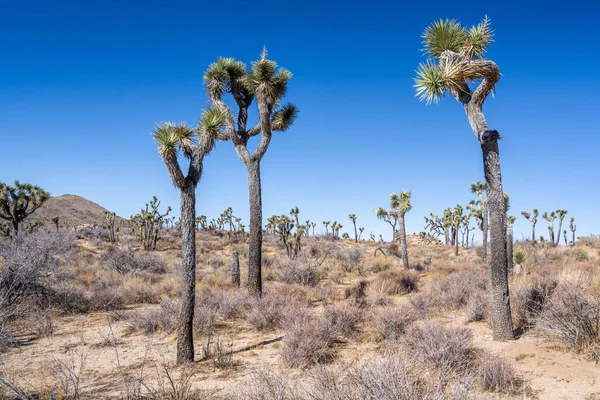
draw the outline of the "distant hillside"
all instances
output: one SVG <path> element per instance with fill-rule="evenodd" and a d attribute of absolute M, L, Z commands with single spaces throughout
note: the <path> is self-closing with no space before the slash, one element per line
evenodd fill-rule
<path fill-rule="evenodd" d="M 102 224 L 105 220 L 104 216 L 106 209 L 95 203 L 79 196 L 68 194 L 49 198 L 44 204 L 29 217 L 29 220 L 42 222 L 48 228 L 55 227 L 51 219 L 57 216 L 59 217 L 59 223 L 61 227 L 72 227 L 87 224 Z M 117 217 L 117 222 L 124 219 Z"/>

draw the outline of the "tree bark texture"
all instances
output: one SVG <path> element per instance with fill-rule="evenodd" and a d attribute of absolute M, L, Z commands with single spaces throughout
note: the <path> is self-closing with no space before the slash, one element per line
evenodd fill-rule
<path fill-rule="evenodd" d="M 181 222 L 180 226 L 181 232 L 182 254 L 182 294 L 179 327 L 177 338 L 177 364 L 192 362 L 194 358 L 193 326 L 195 299 L 195 267 L 196 263 L 195 256 L 195 186 L 191 183 L 187 183 L 181 190 Z"/>
<path fill-rule="evenodd" d="M 405 216 L 400 214 L 399 219 L 399 231 L 401 246 L 401 255 L 404 268 L 409 269 L 409 262 L 408 258 L 407 245 L 405 225 Z"/>
<path fill-rule="evenodd" d="M 238 252 L 232 252 L 231 261 L 231 262 L 232 284 L 236 287 L 240 288 L 241 284 L 240 267 L 239 260 L 239 256 Z"/>
<path fill-rule="evenodd" d="M 508 281 L 507 242 L 506 234 L 505 207 L 502 184 L 498 143 L 499 136 L 497 132 L 487 130 L 481 136 L 481 143 L 484 165 L 484 171 L 487 188 L 487 200 L 490 222 L 491 271 L 492 309 L 492 323 L 494 334 L 494 340 L 509 340 L 514 338 L 511 314 Z"/>
<path fill-rule="evenodd" d="M 262 243 L 262 202 L 261 191 L 260 168 L 260 160 L 254 160 L 247 163 L 248 173 L 249 194 L 250 216 L 250 231 L 248 261 L 248 286 L 250 294 L 258 297 L 262 295 L 262 274 L 261 265 Z"/>
<path fill-rule="evenodd" d="M 508 271 L 512 271 L 514 266 L 513 255 L 513 228 L 509 226 L 507 233 L 507 253 Z"/>

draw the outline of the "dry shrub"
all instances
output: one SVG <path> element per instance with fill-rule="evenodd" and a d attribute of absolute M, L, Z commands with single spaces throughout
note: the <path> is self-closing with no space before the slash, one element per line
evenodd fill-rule
<path fill-rule="evenodd" d="M 356 330 L 358 325 L 363 319 L 363 310 L 355 305 L 347 304 L 336 304 L 324 307 L 323 313 L 323 317 L 329 330 L 337 334 L 344 336 L 348 335 Z"/>
<path fill-rule="evenodd" d="M 598 235 L 590 234 L 590 235 L 578 238 L 578 242 L 576 246 L 584 246 L 596 249 L 600 249 L 600 235 Z"/>
<path fill-rule="evenodd" d="M 397 264 L 392 256 L 380 256 L 376 257 L 369 262 L 367 270 L 370 272 L 376 273 L 386 271 L 393 266 Z"/>
<path fill-rule="evenodd" d="M 380 273 L 370 287 L 374 291 L 380 293 L 384 293 L 388 295 L 395 295 L 411 293 L 417 290 L 417 285 L 420 279 L 420 276 L 418 272 L 409 270 L 401 270 L 397 271 L 388 271 Z"/>
<path fill-rule="evenodd" d="M 478 362 L 477 380 L 483 390 L 491 392 L 497 392 L 507 394 L 517 394 L 520 389 L 522 384 L 522 380 L 517 374 L 512 365 L 502 358 L 488 353 L 484 352 Z"/>
<path fill-rule="evenodd" d="M 409 304 L 378 309 L 374 311 L 371 317 L 373 324 L 383 339 L 387 341 L 393 341 L 398 339 L 405 333 L 408 326 L 418 319 L 418 315 L 413 307 Z"/>
<path fill-rule="evenodd" d="M 376 356 L 372 361 L 365 365 L 350 368 L 346 367 L 316 368 L 311 375 L 311 382 L 306 399 L 323 400 L 376 399 L 381 400 L 429 400 L 445 398 L 441 387 L 433 382 L 427 382 L 424 375 L 407 359 L 405 354 L 389 353 L 382 355 Z"/>
<path fill-rule="evenodd" d="M 444 381 L 453 375 L 466 373 L 474 355 L 474 349 L 472 345 L 472 333 L 470 329 L 461 327 L 448 327 L 436 322 L 423 322 L 425 323 L 411 325 L 408 329 L 405 336 L 405 342 L 410 352 L 414 358 L 420 362 L 435 366 L 439 372 L 441 377 Z"/>
<path fill-rule="evenodd" d="M 368 285 L 367 281 L 362 280 L 349 288 L 345 288 L 344 295 L 346 299 L 352 299 L 355 304 L 365 305 L 366 292 Z"/>
<path fill-rule="evenodd" d="M 159 309 L 152 309 L 144 312 L 136 311 L 128 312 L 124 314 L 127 329 L 131 332 L 140 332 L 148 334 L 158 332 L 174 332 L 177 327 L 177 318 L 179 310 L 178 304 L 173 302 L 162 302 Z"/>
<path fill-rule="evenodd" d="M 336 250 L 334 254 L 334 258 L 339 261 L 343 268 L 345 272 L 357 272 L 361 277 L 364 273 L 364 270 L 362 261 L 363 257 L 363 253 L 361 249 L 356 247 L 343 247 Z"/>
<path fill-rule="evenodd" d="M 160 257 L 155 254 L 147 252 L 139 252 L 134 255 L 133 260 L 131 265 L 135 270 L 158 274 L 162 274 L 166 272 L 167 268 L 166 264 Z"/>
<path fill-rule="evenodd" d="M 288 311 L 288 306 L 280 297 L 267 294 L 258 299 L 254 299 L 251 303 L 246 319 L 255 329 L 260 331 L 279 328 Z"/>
<path fill-rule="evenodd" d="M 474 292 L 470 298 L 467 307 L 467 315 L 466 322 L 470 322 L 485 321 L 489 320 L 489 300 L 487 294 L 481 290 L 477 290 L 479 291 Z"/>
<path fill-rule="evenodd" d="M 565 255 L 575 261 L 580 262 L 584 262 L 589 261 L 590 257 L 588 252 L 589 251 L 582 247 L 575 247 L 568 249 L 565 253 Z"/>
<path fill-rule="evenodd" d="M 580 287 L 572 284 L 561 284 L 553 293 L 546 302 L 537 318 L 537 328 L 548 338 L 562 343 L 572 350 L 583 353 L 597 361 L 600 357 L 600 297 L 588 298 L 584 295 Z"/>
<path fill-rule="evenodd" d="M 519 329 L 530 329 L 535 323 L 535 321 L 542 310 L 545 304 L 554 291 L 557 285 L 557 281 L 553 278 L 537 276 L 525 281 L 518 281 L 511 289 L 511 308 L 515 325 Z"/>
<path fill-rule="evenodd" d="M 302 398 L 296 385 L 286 376 L 267 369 L 255 369 L 250 375 L 247 381 L 241 383 L 237 383 L 223 398 L 227 400 L 301 400 Z"/>
<path fill-rule="evenodd" d="M 312 317 L 307 311 L 301 311 L 285 319 L 283 345 L 280 351 L 281 355 L 287 366 L 294 368 L 303 368 L 314 364 L 325 363 L 333 360 L 335 353 L 331 347 L 337 338 L 338 333 L 335 326 L 329 324 L 329 321 L 321 317 Z"/>
<path fill-rule="evenodd" d="M 322 272 L 321 269 L 321 262 L 317 259 L 309 259 L 304 257 L 300 257 L 292 260 L 286 259 L 278 264 L 278 274 L 279 280 L 289 284 L 297 283 L 298 284 L 310 286 L 315 286 L 320 282 Z"/>
<path fill-rule="evenodd" d="M 148 398 L 158 400 L 207 400 L 213 398 L 211 394 L 193 388 L 193 384 L 196 371 L 192 365 L 187 365 L 179 369 L 178 373 L 174 368 L 164 364 L 160 369 L 156 366 L 156 372 L 158 378 L 156 384 L 152 385 L 144 384 L 144 388 L 149 392 L 148 396 L 140 397 L 140 399 Z"/>
<path fill-rule="evenodd" d="M 216 270 L 224 266 L 225 266 L 225 262 L 219 257 L 216 256 L 212 256 L 207 259 L 206 264 L 210 266 L 214 269 Z"/>
<path fill-rule="evenodd" d="M 442 310 L 455 310 L 466 306 L 473 292 L 478 289 L 486 291 L 487 281 L 483 274 L 466 271 L 453 273 L 446 277 L 438 280 L 432 281 L 426 288 L 425 293 L 425 298 L 429 301 L 430 305 Z"/>
<path fill-rule="evenodd" d="M 124 274 L 128 272 L 133 268 L 134 264 L 134 253 L 133 249 L 125 247 L 111 246 L 101 254 L 100 258 L 104 266 L 111 270 L 117 271 L 119 273 Z"/>

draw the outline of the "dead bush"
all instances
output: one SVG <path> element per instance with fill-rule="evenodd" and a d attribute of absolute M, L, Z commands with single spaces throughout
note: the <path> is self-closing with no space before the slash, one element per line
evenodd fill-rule
<path fill-rule="evenodd" d="M 487 281 L 483 275 L 465 271 L 453 273 L 442 279 L 432 281 L 426 288 L 425 295 L 428 300 L 430 305 L 442 310 L 455 310 L 466 306 L 473 292 L 478 289 L 486 291 Z"/>
<path fill-rule="evenodd" d="M 303 368 L 315 364 L 330 362 L 334 357 L 334 352 L 331 346 L 335 341 L 338 334 L 336 327 L 329 324 L 329 321 L 322 317 L 312 317 L 308 312 L 304 311 L 289 316 L 285 321 L 283 345 L 280 351 L 281 355 L 287 366 L 294 368 Z"/>
<path fill-rule="evenodd" d="M 286 283 L 295 283 L 314 287 L 318 284 L 321 278 L 321 266 L 318 261 L 309 259 L 302 257 L 291 260 L 287 259 L 279 263 L 278 268 L 279 269 L 278 276 L 280 280 Z"/>
<path fill-rule="evenodd" d="M 138 311 L 127 312 L 124 316 L 128 330 L 132 332 L 140 332 L 148 334 L 158 332 L 174 332 L 177 327 L 177 318 L 179 310 L 177 303 L 171 302 L 162 302 L 159 308 L 142 312 Z"/>
<path fill-rule="evenodd" d="M 401 270 L 397 271 L 386 271 L 379 274 L 375 280 L 370 286 L 374 291 L 391 295 L 407 294 L 417 290 L 417 285 L 420 279 L 420 276 L 417 272 L 409 270 Z"/>
<path fill-rule="evenodd" d="M 514 286 L 511 292 L 512 297 L 511 306 L 515 323 L 517 329 L 528 329 L 534 326 L 536 320 L 547 301 L 554 291 L 557 285 L 557 281 L 551 278 L 536 277 L 528 281 Z"/>
<path fill-rule="evenodd" d="M 167 268 L 166 264 L 160 257 L 155 254 L 147 252 L 137 252 L 134 256 L 131 265 L 135 270 L 144 271 L 157 274 L 162 274 L 166 272 Z"/>
<path fill-rule="evenodd" d="M 458 327 L 447 327 L 439 323 L 433 322 L 426 322 L 418 324 L 414 324 L 409 327 L 405 336 L 405 342 L 413 357 L 418 361 L 435 366 L 439 372 L 444 382 L 453 375 L 462 374 L 466 372 L 472 360 L 474 353 L 474 349 L 472 345 L 472 332 L 468 328 Z"/>
<path fill-rule="evenodd" d="M 486 293 L 480 290 L 474 292 L 470 298 L 467 307 L 467 315 L 466 322 L 488 321 L 489 317 L 488 310 L 489 305 L 489 301 L 488 297 Z"/>
<path fill-rule="evenodd" d="M 573 284 L 563 284 L 557 288 L 546 302 L 537 318 L 537 328 L 548 338 L 562 343 L 571 349 L 585 354 L 596 361 L 600 359 L 600 296 L 589 300 L 583 293 L 580 287 Z"/>
<path fill-rule="evenodd" d="M 110 269 L 118 272 L 124 274 L 128 272 L 133 268 L 135 264 L 134 257 L 134 253 L 133 249 L 124 247 L 112 246 L 102 253 L 100 258 L 105 266 Z"/>
<path fill-rule="evenodd" d="M 522 384 L 522 380 L 517 374 L 512 365 L 502 358 L 488 353 L 484 352 L 478 362 L 477 380 L 483 390 L 491 392 L 496 392 L 513 395 L 517 394 Z"/>
<path fill-rule="evenodd" d="M 255 329 L 260 331 L 279 328 L 286 314 L 286 309 L 285 304 L 283 304 L 274 296 L 266 294 L 266 295 L 258 299 L 252 300 L 247 316 L 247 322 L 251 324 Z"/>
<path fill-rule="evenodd" d="M 338 304 L 334 305 L 329 305 L 323 308 L 323 317 L 332 334 L 338 334 L 344 336 L 348 335 L 356 330 L 358 324 L 363 320 L 363 310 L 355 305 L 343 304 Z"/>
<path fill-rule="evenodd" d="M 408 326 L 419 318 L 412 305 L 401 305 L 378 309 L 374 312 L 371 317 L 374 326 L 383 339 L 387 341 L 393 341 L 398 339 L 405 333 Z"/>

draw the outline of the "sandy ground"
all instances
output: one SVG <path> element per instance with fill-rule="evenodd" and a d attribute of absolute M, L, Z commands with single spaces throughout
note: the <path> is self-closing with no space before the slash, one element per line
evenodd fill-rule
<path fill-rule="evenodd" d="M 174 361 L 175 345 L 175 335 L 156 334 L 148 335 L 128 333 L 124 321 L 110 322 L 111 313 L 96 313 L 87 315 L 60 318 L 56 333 L 49 337 L 41 338 L 3 354 L 1 362 L 3 368 L 23 387 L 38 387 L 69 370 L 77 371 L 84 392 L 95 398 L 119 398 L 125 393 L 125 382 L 141 375 L 150 387 L 156 387 L 158 373 L 164 365 L 172 365 Z M 498 354 L 510 360 L 522 375 L 530 389 L 525 397 L 551 400 L 566 399 L 580 399 L 591 400 L 600 399 L 600 366 L 579 358 L 572 353 L 565 352 L 531 334 L 527 334 L 515 341 L 501 343 L 492 341 L 491 331 L 485 323 L 470 323 L 469 327 L 473 330 L 475 344 Z M 225 370 L 216 369 L 210 361 L 196 363 L 194 380 L 203 388 L 222 389 L 237 383 L 255 367 L 267 365 L 274 367 L 284 367 L 278 352 L 281 336 L 279 332 L 257 333 L 240 321 L 227 328 L 228 337 L 222 336 L 221 340 L 232 345 L 233 351 L 238 351 L 234 357 L 236 366 Z M 340 349 L 341 359 L 348 362 L 364 360 L 372 355 L 380 345 L 365 341 L 359 345 Z M 451 315 L 443 319 L 450 324 L 462 324 L 462 317 Z M 202 357 L 202 344 L 205 339 L 198 339 L 196 351 L 198 359 Z M 156 306 L 143 306 L 136 309 L 148 308 Z"/>

